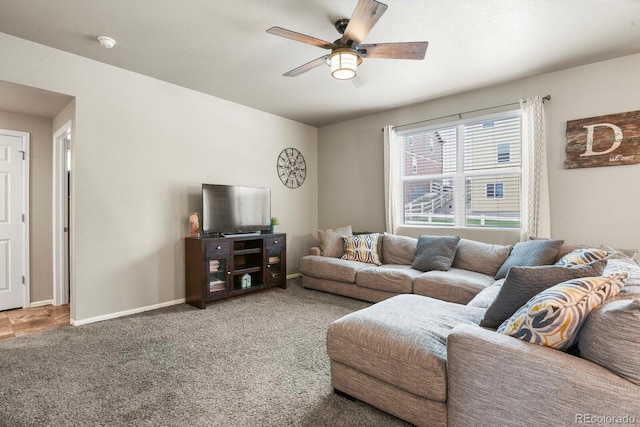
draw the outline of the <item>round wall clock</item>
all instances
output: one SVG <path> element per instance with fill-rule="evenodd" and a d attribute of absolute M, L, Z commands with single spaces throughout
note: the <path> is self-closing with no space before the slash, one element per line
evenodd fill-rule
<path fill-rule="evenodd" d="M 277 170 L 279 177 L 283 184 L 289 188 L 295 189 L 302 185 L 306 177 L 307 172 L 305 159 L 301 153 L 296 148 L 285 148 L 279 155 L 277 161 Z"/>

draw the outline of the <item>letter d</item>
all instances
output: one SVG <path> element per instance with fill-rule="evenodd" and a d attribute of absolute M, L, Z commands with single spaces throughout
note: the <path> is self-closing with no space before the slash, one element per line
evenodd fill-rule
<path fill-rule="evenodd" d="M 623 138 L 623 134 L 621 129 L 617 126 L 609 123 L 602 123 L 598 124 L 584 126 L 587 130 L 587 138 L 586 149 L 585 153 L 584 153 L 579 156 L 589 156 L 607 154 L 613 151 L 619 147 L 622 142 Z M 613 145 L 607 150 L 599 152 L 593 152 L 593 142 L 594 128 L 599 126 L 605 126 L 610 128 L 613 130 L 615 138 Z"/>

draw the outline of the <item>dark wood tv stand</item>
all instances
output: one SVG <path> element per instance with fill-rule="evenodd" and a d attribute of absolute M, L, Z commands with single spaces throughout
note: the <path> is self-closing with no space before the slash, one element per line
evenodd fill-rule
<path fill-rule="evenodd" d="M 185 237 L 186 303 L 202 309 L 206 308 L 206 303 L 216 300 L 272 287 L 286 288 L 286 233 L 203 238 Z"/>

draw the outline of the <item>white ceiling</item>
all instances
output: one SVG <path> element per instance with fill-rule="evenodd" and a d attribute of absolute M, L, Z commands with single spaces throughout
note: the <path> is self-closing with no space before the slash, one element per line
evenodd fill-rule
<path fill-rule="evenodd" d="M 350 17 L 358 0 L 48 0 L 0 0 L 0 31 L 9 34 L 170 82 L 314 126 L 320 126 L 497 83 L 640 52 L 640 0 L 386 0 L 389 9 L 365 39 L 364 43 L 419 41 L 430 41 L 424 61 L 365 59 L 359 68 L 357 84 L 331 79 L 328 67 L 322 66 L 297 77 L 282 77 L 283 73 L 325 54 L 325 50 L 266 33 L 267 28 L 278 26 L 330 41 L 340 38 L 332 24 L 336 19 Z M 117 39 L 117 45 L 111 50 L 100 47 L 96 40 L 100 34 Z"/>

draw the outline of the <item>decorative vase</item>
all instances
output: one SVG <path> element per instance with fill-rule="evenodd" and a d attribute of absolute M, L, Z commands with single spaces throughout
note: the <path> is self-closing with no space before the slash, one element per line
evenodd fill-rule
<path fill-rule="evenodd" d="M 199 215 L 199 213 L 197 212 L 191 212 L 189 215 L 189 236 L 192 237 L 200 237 Z"/>

